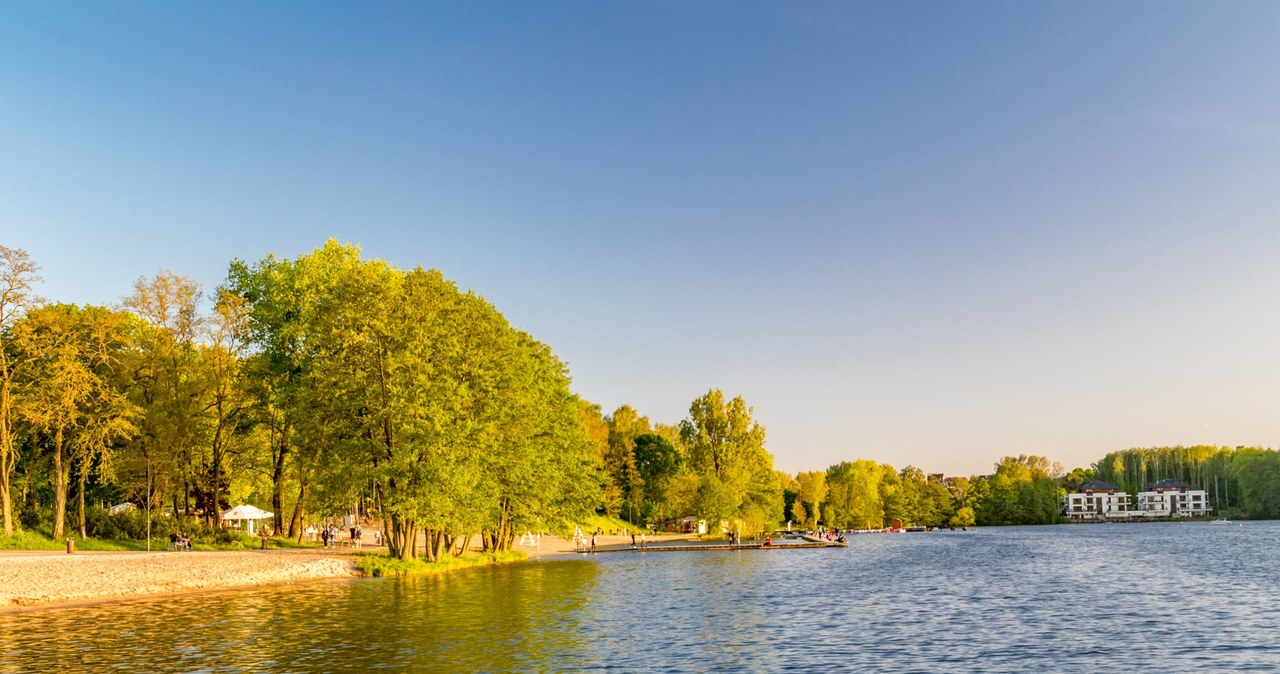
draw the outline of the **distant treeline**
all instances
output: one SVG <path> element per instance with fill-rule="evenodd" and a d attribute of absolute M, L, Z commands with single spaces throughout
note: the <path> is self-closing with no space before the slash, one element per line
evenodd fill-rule
<path fill-rule="evenodd" d="M 1173 479 L 1206 491 L 1215 509 L 1254 519 L 1280 518 L 1280 453 L 1272 449 L 1256 447 L 1221 447 L 1199 445 L 1132 449 L 1109 453 L 1087 470 L 1078 469 L 1067 476 L 1064 485 L 1071 489 L 1093 477 L 1114 484 L 1131 495 L 1140 492 L 1147 485 L 1163 479 Z"/>
<path fill-rule="evenodd" d="M 930 476 L 914 466 L 900 470 L 868 460 L 838 463 L 824 471 L 811 471 L 783 477 L 787 519 L 813 527 L 819 522 L 842 528 L 874 528 L 898 518 L 907 525 L 934 526 L 1044 524 L 1061 522 L 1061 496 L 1096 478 L 1110 483 L 1133 496 L 1159 480 L 1172 479 L 1206 491 L 1215 511 L 1256 519 L 1280 518 L 1280 451 L 1254 447 L 1181 446 L 1131 449 L 1109 453 L 1090 468 L 1077 468 L 1067 473 L 1044 457 L 1024 456 L 1001 458 L 990 475 L 959 477 Z"/>
<path fill-rule="evenodd" d="M 801 472 L 786 482 L 787 518 L 811 528 L 819 523 L 844 529 L 880 528 L 897 520 L 908 526 L 961 526 L 1053 523 L 1059 519 L 1060 482 L 1052 476 L 1053 468 L 1044 457 L 1024 456 L 1002 458 L 990 476 L 951 477 L 929 476 L 919 468 L 909 467 L 898 470 L 889 465 L 866 460 L 839 463 L 824 471 Z"/>

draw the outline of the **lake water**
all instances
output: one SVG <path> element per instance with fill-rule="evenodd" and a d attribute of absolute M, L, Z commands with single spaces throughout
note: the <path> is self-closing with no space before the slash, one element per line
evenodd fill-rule
<path fill-rule="evenodd" d="M 849 549 L 598 555 L 470 570 L 431 578 L 345 580 L 0 615 L 0 672 L 53 671 L 317 672 L 378 670 L 436 672 L 511 671 L 931 672 L 1280 671 L 1280 522 L 1248 522 L 1244 526 L 1188 523 L 999 528 L 954 532 L 851 536 Z"/>

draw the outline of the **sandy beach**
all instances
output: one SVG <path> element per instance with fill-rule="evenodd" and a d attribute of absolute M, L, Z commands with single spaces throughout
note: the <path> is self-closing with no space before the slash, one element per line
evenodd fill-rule
<path fill-rule="evenodd" d="M 280 551 L 150 552 L 12 553 L 0 554 L 0 611 L 26 607 L 189 591 L 217 589 L 328 578 L 356 576 L 355 559 L 352 555 L 331 555 L 322 550 L 284 550 Z"/>

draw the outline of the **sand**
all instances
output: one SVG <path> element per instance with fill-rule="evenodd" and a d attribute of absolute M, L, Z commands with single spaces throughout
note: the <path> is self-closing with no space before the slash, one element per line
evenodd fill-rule
<path fill-rule="evenodd" d="M 328 578 L 356 576 L 355 557 L 348 555 L 328 555 L 324 551 L 281 551 L 149 552 L 79 553 L 69 555 L 64 553 L 16 553 L 0 555 L 0 611 L 22 607 L 190 591 L 217 589 Z"/>

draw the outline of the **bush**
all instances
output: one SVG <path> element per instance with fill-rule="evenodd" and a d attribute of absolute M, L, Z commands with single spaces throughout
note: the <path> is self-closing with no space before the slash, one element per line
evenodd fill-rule
<path fill-rule="evenodd" d="M 86 511 L 86 533 L 93 538 L 121 540 L 129 539 L 136 540 L 145 540 L 147 533 L 147 519 L 145 511 L 133 509 L 113 515 L 106 509 L 98 507 L 88 507 Z M 151 520 L 151 534 L 153 538 L 163 538 L 179 530 L 179 523 L 172 518 L 163 516 L 159 513 L 153 513 Z"/>
<path fill-rule="evenodd" d="M 419 559 L 411 560 L 400 560 L 381 553 L 360 553 L 356 566 L 365 576 L 380 577 L 415 575 L 426 575 L 445 572 L 456 569 L 489 564 L 513 562 L 527 559 L 527 555 L 519 551 L 508 551 L 497 553 L 484 553 L 480 555 L 457 557 L 448 554 L 438 562 L 430 562 Z"/>
<path fill-rule="evenodd" d="M 156 512 L 151 515 L 151 535 L 153 539 L 165 539 L 171 534 L 181 532 L 189 536 L 194 544 L 218 547 L 230 547 L 254 549 L 261 545 L 257 539 L 235 529 L 208 526 L 204 522 L 174 517 Z M 86 509 L 86 532 L 92 539 L 145 541 L 147 518 L 144 511 L 136 509 L 114 514 L 99 506 Z"/>
<path fill-rule="evenodd" d="M 41 514 L 37 507 L 31 504 L 24 504 L 19 513 L 18 519 L 22 528 L 29 529 L 34 529 L 39 526 L 41 519 Z"/>

